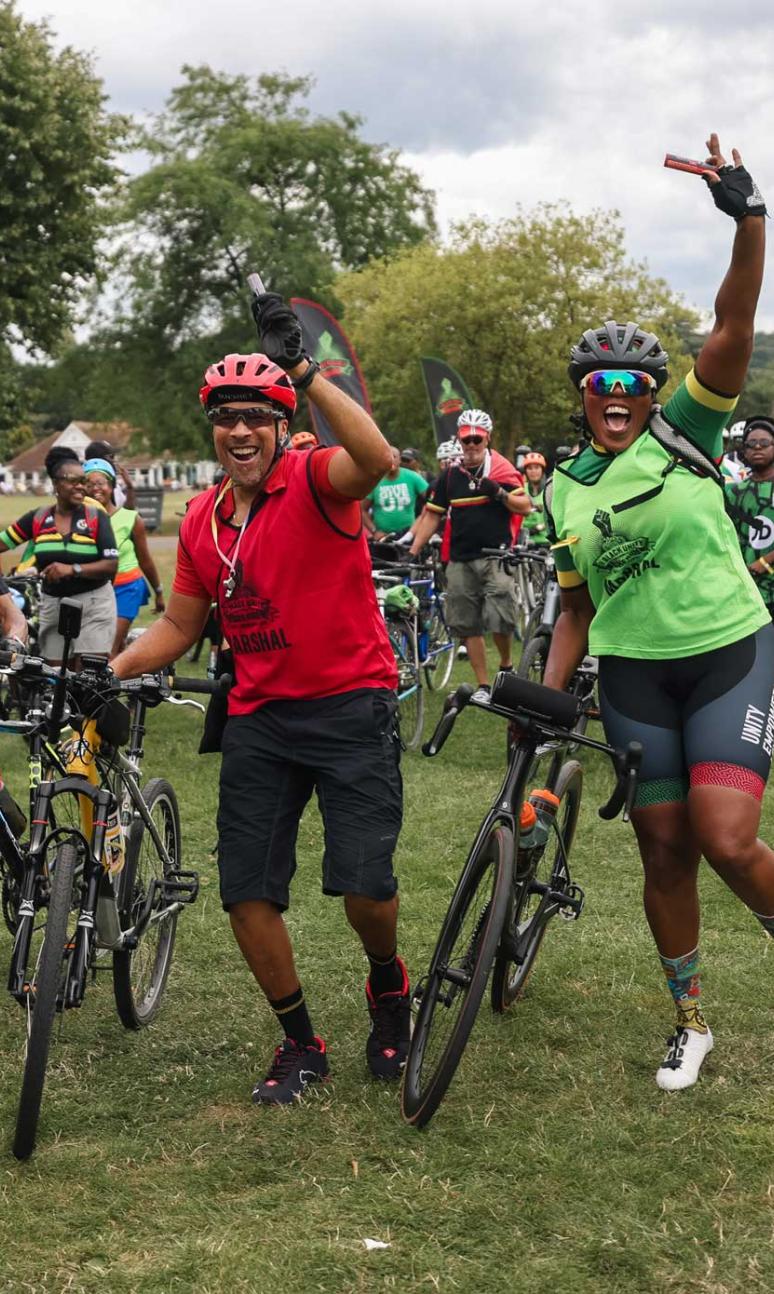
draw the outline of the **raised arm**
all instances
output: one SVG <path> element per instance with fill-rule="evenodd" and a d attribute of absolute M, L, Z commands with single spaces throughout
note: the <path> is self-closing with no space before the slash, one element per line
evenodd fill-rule
<path fill-rule="evenodd" d="M 708 165 L 717 168 L 717 174 L 705 177 L 716 205 L 737 222 L 730 265 L 716 297 L 714 326 L 700 352 L 696 364 L 696 375 L 703 385 L 720 395 L 733 396 L 738 394 L 744 382 L 753 346 L 755 314 L 763 276 L 765 252 L 765 204 L 752 178 L 743 166 L 740 155 L 736 149 L 732 149 L 733 165 L 727 165 L 721 152 L 717 134 L 712 133 L 708 142 Z"/>
<path fill-rule="evenodd" d="M 311 402 L 320 410 L 345 453 L 333 456 L 328 470 L 330 485 L 342 495 L 362 500 L 391 467 L 391 453 L 389 445 L 368 413 L 342 390 L 323 378 L 317 365 L 305 352 L 300 322 L 292 309 L 275 293 L 263 293 L 253 298 L 252 309 L 263 352 L 273 361 L 286 370 L 297 389 L 305 391 Z"/>

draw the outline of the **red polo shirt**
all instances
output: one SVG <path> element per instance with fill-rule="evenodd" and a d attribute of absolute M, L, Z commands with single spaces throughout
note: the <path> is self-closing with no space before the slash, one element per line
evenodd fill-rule
<path fill-rule="evenodd" d="M 224 585 L 231 571 L 218 553 L 213 535 L 213 512 L 220 487 L 214 487 L 192 501 L 181 526 L 173 590 L 184 595 L 217 601 L 223 632 L 234 653 L 236 679 L 229 695 L 229 714 L 248 714 L 270 700 L 321 698 L 360 688 L 396 688 L 397 674 L 387 632 L 375 595 L 366 541 L 362 528 L 359 502 L 337 493 L 329 483 L 328 466 L 338 447 L 303 453 L 283 453 L 254 506 L 238 552 L 236 590 L 227 598 Z M 218 506 L 214 519 L 220 551 L 232 559 L 240 529 L 231 522 L 235 506 L 229 489 Z"/>

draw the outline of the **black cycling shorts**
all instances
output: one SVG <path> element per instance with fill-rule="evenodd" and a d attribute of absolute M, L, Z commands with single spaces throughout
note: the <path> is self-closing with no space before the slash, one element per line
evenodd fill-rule
<path fill-rule="evenodd" d="M 289 903 L 289 884 L 296 869 L 296 844 L 300 817 L 315 788 L 324 824 L 323 891 L 330 895 L 355 894 L 378 900 L 391 899 L 398 888 L 391 864 L 402 821 L 402 791 L 396 696 L 385 689 L 359 689 L 317 700 L 271 702 L 249 715 L 230 717 L 224 731 L 218 816 L 220 891 L 224 909 L 244 900 L 267 900 L 283 911 Z"/>
<path fill-rule="evenodd" d="M 709 784 L 736 788 L 761 800 L 768 776 L 774 742 L 774 625 L 766 625 L 754 634 L 724 647 L 686 658 L 663 660 L 642 660 L 610 656 L 599 658 L 600 709 L 608 741 L 619 748 L 634 740 L 641 742 L 644 752 L 636 803 L 638 807 L 685 799 L 690 786 Z"/>

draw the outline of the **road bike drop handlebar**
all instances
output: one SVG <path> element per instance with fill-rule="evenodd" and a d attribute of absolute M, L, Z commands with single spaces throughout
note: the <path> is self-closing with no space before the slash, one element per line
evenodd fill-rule
<path fill-rule="evenodd" d="M 604 753 L 611 759 L 616 773 L 616 784 L 608 802 L 598 810 L 600 818 L 611 821 L 623 808 L 623 820 L 628 821 L 634 804 L 642 755 L 642 745 L 631 741 L 624 752 L 572 731 L 583 710 L 583 702 L 570 694 L 523 679 L 512 673 L 499 673 L 495 681 L 490 698 L 487 702 L 472 701 L 475 688 L 469 684 L 462 684 L 447 698 L 442 715 L 432 736 L 422 747 L 423 754 L 430 757 L 439 753 L 448 738 L 460 713 L 469 705 L 519 723 L 529 732 L 552 739 L 567 740 Z"/>

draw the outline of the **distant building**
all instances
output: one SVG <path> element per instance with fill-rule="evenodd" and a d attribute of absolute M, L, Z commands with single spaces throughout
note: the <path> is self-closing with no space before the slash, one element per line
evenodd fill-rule
<path fill-rule="evenodd" d="M 126 468 L 136 485 L 169 489 L 172 485 L 191 488 L 210 484 L 217 465 L 214 460 L 176 459 L 167 450 L 158 455 L 148 452 L 145 432 L 125 422 L 94 422 L 73 419 L 64 430 L 50 434 L 22 452 L 4 466 L 6 487 L 20 493 L 48 493 L 49 484 L 44 464 L 49 450 L 55 446 L 71 447 L 82 460 L 87 445 L 94 440 L 106 440 L 119 451 L 119 460 Z M 134 453 L 126 453 L 130 445 Z"/>

